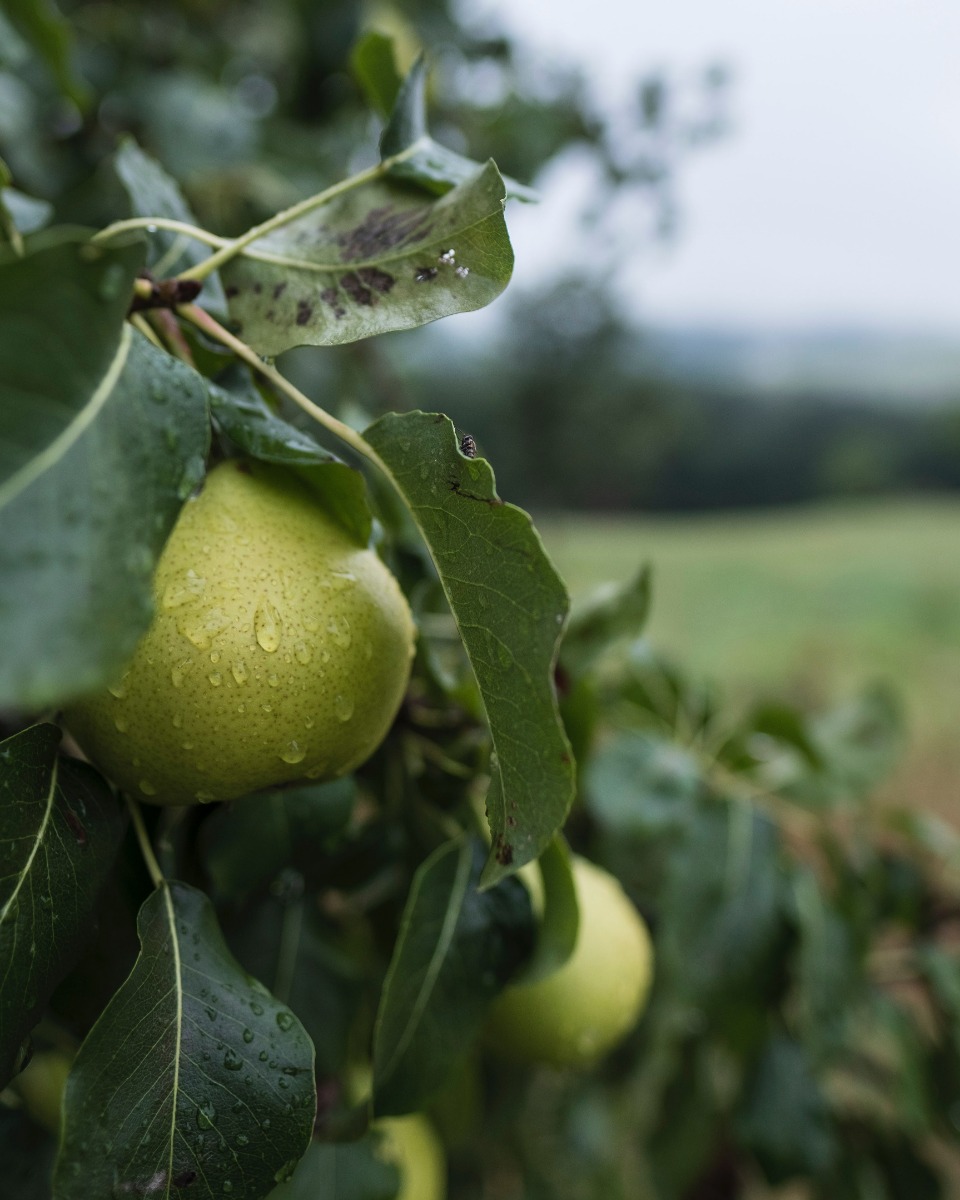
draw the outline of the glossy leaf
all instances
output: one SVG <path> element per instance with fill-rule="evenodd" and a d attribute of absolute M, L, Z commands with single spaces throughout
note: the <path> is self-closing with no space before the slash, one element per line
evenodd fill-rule
<path fill-rule="evenodd" d="M 92 1196 L 150 1196 L 167 1200 L 260 1199 L 277 1183 L 289 1178 L 310 1141 L 316 1105 L 312 1047 L 297 1018 L 236 964 L 224 943 L 211 905 L 201 892 L 174 881 L 155 890 L 143 905 L 137 922 L 142 949 L 134 968 L 82 1045 L 69 1078 L 64 1106 L 65 1122 L 55 1176 L 54 1200 L 88 1200 Z"/>
<path fill-rule="evenodd" d="M 50 239 L 28 256 L 0 263 L 0 389 L 0 635 L 5 649 L 0 659 L 0 703 L 32 709 L 61 702 L 111 681 L 119 673 L 152 616 L 152 569 L 183 502 L 202 477 L 209 436 L 205 383 L 197 373 L 157 348 L 123 321 L 132 291 L 132 279 L 142 259 L 142 246 L 101 248 L 82 241 Z"/>
<path fill-rule="evenodd" d="M 414 412 L 384 416 L 363 434 L 386 465 L 428 545 L 480 687 L 496 756 L 486 808 L 494 845 L 482 882 L 486 886 L 540 855 L 563 824 L 574 795 L 574 765 L 559 716 L 553 679 L 558 644 L 568 608 L 568 596 L 526 512 L 498 498 L 491 466 L 483 459 L 468 459 L 460 453 L 452 424 L 445 416 Z"/>
<path fill-rule="evenodd" d="M 514 260 L 503 215 L 504 185 L 495 167 L 489 163 L 439 199 L 383 178 L 345 192 L 255 241 L 221 268 L 232 316 L 243 339 L 261 355 L 272 356 L 297 345 L 333 345 L 418 326 L 446 316 L 484 307 L 499 295 L 510 279 Z"/>
<path fill-rule="evenodd" d="M 134 217 L 161 217 L 196 225 L 196 220 L 177 183 L 154 158 L 144 152 L 132 137 L 125 136 L 114 158 L 114 168 L 130 202 L 130 215 Z M 148 265 L 157 278 L 167 278 L 203 261 L 212 252 L 209 247 L 185 234 L 159 229 L 148 233 L 149 246 Z M 218 275 L 214 273 L 205 280 L 197 303 L 217 314 L 226 313 L 226 298 Z"/>
<path fill-rule="evenodd" d="M 478 170 L 478 163 L 435 142 L 429 134 L 426 117 L 427 65 L 422 56 L 414 64 L 400 88 L 390 120 L 381 138 L 381 158 L 387 164 L 391 176 L 433 192 L 441 194 L 469 179 Z M 537 200 L 537 192 L 504 176 L 507 197 L 532 202 Z"/>
<path fill-rule="evenodd" d="M 322 500 L 325 508 L 350 532 L 359 545 L 365 546 L 369 541 L 372 519 L 367 500 L 365 483 L 361 473 L 326 450 L 308 433 L 291 424 L 273 411 L 254 385 L 246 371 L 236 368 L 210 385 L 211 409 L 218 425 L 236 446 L 253 458 L 282 465 L 296 471 Z"/>
<path fill-rule="evenodd" d="M 68 970 L 90 932 L 97 896 L 111 869 L 125 826 L 125 812 L 98 774 L 85 764 L 58 756 L 60 729 L 41 723 L 0 742 L 0 1090 L 16 1071 L 23 1041 L 39 1019 L 52 992 Z"/>
<path fill-rule="evenodd" d="M 532 948 L 533 922 L 529 896 L 521 883 L 513 878 L 483 892 L 477 890 L 483 859 L 479 846 L 463 838 L 440 846 L 420 867 L 412 884 L 379 1007 L 374 1040 L 373 1102 L 376 1115 L 399 1115 L 417 1110 L 439 1089 L 471 1049 L 493 1000 Z"/>

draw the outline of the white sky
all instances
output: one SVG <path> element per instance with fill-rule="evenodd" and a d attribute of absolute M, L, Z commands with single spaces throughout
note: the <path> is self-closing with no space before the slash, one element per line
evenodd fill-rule
<path fill-rule="evenodd" d="M 734 67 L 733 110 L 736 129 L 725 141 L 692 155 L 681 169 L 678 190 L 684 227 L 674 249 L 646 256 L 631 269 L 645 318 L 681 323 L 893 326 L 960 334 L 960 1 L 940 0 L 589 0 L 464 0 L 464 11 L 493 14 L 539 53 L 585 63 L 601 92 L 613 92 L 651 65 L 687 72 L 718 58 Z M 544 181 L 544 203 L 535 210 L 512 204 L 510 218 L 519 282 L 538 276 L 571 236 L 569 192 L 577 180 L 561 176 Z"/>

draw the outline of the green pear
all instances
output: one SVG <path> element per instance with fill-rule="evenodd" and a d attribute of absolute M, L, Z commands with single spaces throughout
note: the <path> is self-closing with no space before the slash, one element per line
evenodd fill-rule
<path fill-rule="evenodd" d="M 408 605 L 393 575 L 372 550 L 357 546 L 297 477 L 256 461 L 229 460 L 211 470 L 199 495 L 187 502 L 158 562 L 154 584 L 156 615 L 123 674 L 111 687 L 74 703 L 65 714 L 66 724 L 83 751 L 117 786 L 141 800 L 170 806 L 225 800 L 298 779 L 328 780 L 354 770 L 379 746 L 394 719 L 407 686 L 416 633 Z"/>
<path fill-rule="evenodd" d="M 379 1135 L 378 1157 L 396 1167 L 400 1176 L 400 1188 L 395 1200 L 444 1200 L 446 1193 L 446 1157 L 440 1139 L 427 1118 L 418 1113 L 399 1117 L 381 1118 L 372 1123 L 371 1129 Z"/>
<path fill-rule="evenodd" d="M 555 972 L 541 978 L 508 986 L 495 1001 L 486 1031 L 486 1042 L 498 1055 L 513 1061 L 577 1067 L 588 1067 L 617 1044 L 635 1025 L 645 1007 L 653 973 L 653 951 L 647 927 L 615 877 L 587 860 L 577 857 L 572 862 L 573 878 L 579 909 L 579 924 L 572 956 Z"/>

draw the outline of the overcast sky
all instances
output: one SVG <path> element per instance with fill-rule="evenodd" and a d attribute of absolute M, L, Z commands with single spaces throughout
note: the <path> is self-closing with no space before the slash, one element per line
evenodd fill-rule
<path fill-rule="evenodd" d="M 586 64 L 602 92 L 612 93 L 652 65 L 685 72 L 720 58 L 735 69 L 732 137 L 686 161 L 678 181 L 684 228 L 674 248 L 631 267 L 647 320 L 720 324 L 895 326 L 960 334 L 960 0 L 597 0 L 464 0 L 465 11 L 494 14 L 539 52 Z M 563 200 L 574 180 L 550 179 L 538 211 L 514 206 L 509 216 L 521 283 L 556 258 L 571 206 Z"/>

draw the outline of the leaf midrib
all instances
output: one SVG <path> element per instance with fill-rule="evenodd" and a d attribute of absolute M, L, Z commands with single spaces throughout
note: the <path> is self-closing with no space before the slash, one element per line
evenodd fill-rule
<path fill-rule="evenodd" d="M 112 359 L 99 384 L 86 403 L 48 446 L 12 475 L 0 489 L 0 510 L 47 471 L 58 463 L 92 423 L 112 393 L 126 362 L 132 339 L 131 328 L 125 323 L 122 328 L 119 343 Z"/>
<path fill-rule="evenodd" d="M 176 1005 L 176 1037 L 174 1059 L 174 1072 L 171 1090 L 172 1098 L 169 1137 L 169 1152 L 167 1178 L 166 1197 L 171 1197 L 170 1188 L 174 1173 L 174 1150 L 176 1133 L 179 1087 L 179 1079 L 182 1050 L 183 1022 L 183 985 L 180 949 L 176 929 L 176 919 L 171 890 L 168 882 L 164 881 L 162 886 L 165 906 L 173 950 L 174 962 Z"/>
<path fill-rule="evenodd" d="M 9 911 L 13 905 L 32 869 L 34 860 L 45 838 L 48 825 L 52 816 L 58 778 L 59 760 L 55 758 L 51 770 L 50 786 L 47 794 L 45 812 L 28 859 L 20 873 L 16 886 L 0 912 L 0 925 L 6 920 Z"/>

